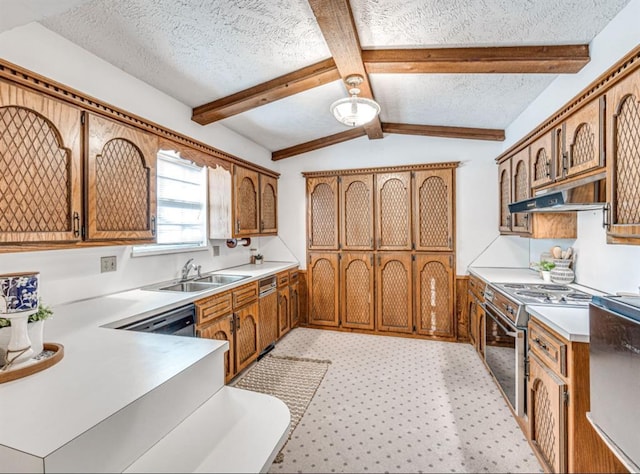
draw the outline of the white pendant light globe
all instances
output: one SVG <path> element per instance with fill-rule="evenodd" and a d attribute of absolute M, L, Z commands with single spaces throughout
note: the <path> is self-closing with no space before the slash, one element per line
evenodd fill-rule
<path fill-rule="evenodd" d="M 357 95 L 360 91 L 357 87 L 363 80 L 361 76 L 355 75 L 346 77 L 346 81 L 351 87 L 349 91 L 352 97 L 340 99 L 331 104 L 330 109 L 331 112 L 337 120 L 345 125 L 352 127 L 359 127 L 373 120 L 380 112 L 380 107 L 378 103 L 370 99 L 358 97 Z"/>

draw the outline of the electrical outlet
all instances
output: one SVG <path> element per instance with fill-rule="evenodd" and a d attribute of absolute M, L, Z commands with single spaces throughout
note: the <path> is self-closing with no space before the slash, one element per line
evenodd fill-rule
<path fill-rule="evenodd" d="M 107 256 L 105 257 L 101 257 L 101 273 L 107 272 L 111 272 L 116 271 L 117 267 L 117 257 L 115 256 Z"/>
<path fill-rule="evenodd" d="M 220 246 L 214 245 L 213 248 L 213 256 L 219 256 L 220 254 Z"/>

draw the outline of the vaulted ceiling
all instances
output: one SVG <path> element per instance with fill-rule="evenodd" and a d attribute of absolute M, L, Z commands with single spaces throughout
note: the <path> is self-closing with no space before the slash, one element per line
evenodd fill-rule
<path fill-rule="evenodd" d="M 64 0 L 56 3 L 40 0 L 2 0 L 4 10 L 13 12 L 0 20 L 1 30 L 34 20 L 109 62 L 194 108 L 194 120 L 204 124 L 215 120 L 272 151 L 277 159 L 365 134 L 374 140 L 388 133 L 412 133 L 500 140 L 500 134 L 559 73 L 576 73 L 588 60 L 588 43 L 630 0 L 153 0 Z M 341 77 L 360 72 L 366 79 L 362 95 L 374 96 L 381 106 L 380 120 L 362 129 L 351 130 L 337 122 L 328 111 L 330 103 L 348 95 Z"/>

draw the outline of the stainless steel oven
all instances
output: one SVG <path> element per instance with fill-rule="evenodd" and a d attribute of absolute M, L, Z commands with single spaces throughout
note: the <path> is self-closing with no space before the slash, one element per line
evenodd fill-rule
<path fill-rule="evenodd" d="M 492 302 L 492 295 L 490 291 L 488 297 L 486 292 L 484 306 L 485 312 L 485 363 L 517 416 L 523 417 L 526 413 L 526 327 L 519 327 Z"/>

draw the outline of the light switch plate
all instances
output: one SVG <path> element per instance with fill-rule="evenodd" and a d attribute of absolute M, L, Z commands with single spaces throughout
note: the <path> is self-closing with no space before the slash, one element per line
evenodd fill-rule
<path fill-rule="evenodd" d="M 107 256 L 105 257 L 101 257 L 101 273 L 107 272 L 111 272 L 116 271 L 117 267 L 117 257 L 115 256 Z"/>
<path fill-rule="evenodd" d="M 220 246 L 215 246 L 215 245 L 211 248 L 213 248 L 213 256 L 219 256 L 220 254 Z"/>

